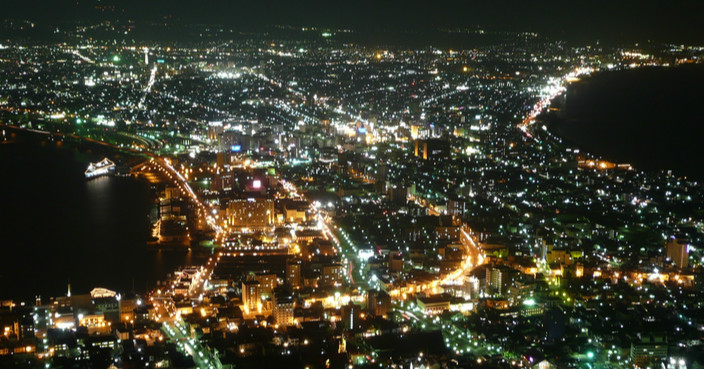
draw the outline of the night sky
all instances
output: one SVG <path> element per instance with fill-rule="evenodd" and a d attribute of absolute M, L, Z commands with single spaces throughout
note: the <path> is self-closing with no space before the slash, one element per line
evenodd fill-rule
<path fill-rule="evenodd" d="M 147 21 L 168 20 L 172 22 L 193 23 L 220 23 L 243 29 L 248 29 L 277 24 L 352 28 L 356 30 L 412 30 L 448 27 L 464 27 L 479 26 L 491 30 L 531 31 L 562 39 L 590 41 L 597 40 L 623 42 L 654 40 L 659 41 L 704 44 L 704 1 L 685 0 L 657 1 L 652 0 L 528 1 L 523 0 L 441 1 L 363 0 L 359 1 L 321 0 L 290 1 L 280 0 L 244 1 L 209 0 L 199 1 L 169 0 L 81 0 L 75 1 L 59 0 L 55 1 L 28 1 L 16 3 L 9 9 L 4 9 L 5 16 L 29 18 L 33 20 L 48 21 L 108 19 L 123 16 L 129 19 Z M 99 13 L 94 9 L 96 5 L 115 5 L 115 11 Z"/>

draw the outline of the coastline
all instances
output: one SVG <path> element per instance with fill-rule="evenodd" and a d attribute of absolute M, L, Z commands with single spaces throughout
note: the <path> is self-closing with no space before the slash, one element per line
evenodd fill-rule
<path fill-rule="evenodd" d="M 8 138 L 1 146 L 5 155 L 24 153 L 36 158 L 41 158 L 43 167 L 39 173 L 31 174 L 23 169 L 36 160 L 25 157 L 10 156 L 18 160 L 6 160 L 7 177 L 2 185 L 7 195 L 3 197 L 5 209 L 4 220 L 5 245 L 10 250 L 6 260 L 13 262 L 3 274 L 1 299 L 11 298 L 20 301 L 30 301 L 37 293 L 43 297 L 64 295 L 68 282 L 77 293 L 87 292 L 94 287 L 103 287 L 127 293 L 132 285 L 139 292 L 143 292 L 165 278 L 176 267 L 192 263 L 193 258 L 204 258 L 204 252 L 190 252 L 185 247 L 180 249 L 149 246 L 149 212 L 153 210 L 154 190 L 144 180 L 116 175 L 87 180 L 83 173 L 86 164 L 107 155 L 126 166 L 143 159 L 96 143 L 61 139 L 53 134 L 30 131 L 10 126 L 1 126 Z M 55 199 L 56 207 L 44 200 L 48 196 Z M 88 275 L 98 277 L 91 280 Z"/>
<path fill-rule="evenodd" d="M 632 69 L 601 72 L 566 86 L 566 90 L 551 101 L 549 110 L 537 117 L 536 122 L 547 127 L 548 134 L 558 138 L 563 144 L 579 149 L 582 153 L 619 163 L 628 163 L 643 171 L 668 173 L 697 180 L 704 180 L 704 171 L 691 164 L 690 159 L 704 154 L 704 149 L 697 150 L 695 131 L 704 123 L 704 119 L 674 112 L 671 117 L 648 116 L 654 105 L 675 102 L 680 98 L 682 104 L 688 104 L 687 97 L 697 101 L 704 100 L 704 94 L 695 97 L 688 81 L 662 81 L 664 75 L 693 73 L 704 82 L 704 64 L 692 67 L 643 67 Z M 653 92 L 668 89 L 669 95 L 660 97 Z M 603 91 L 607 83 L 619 87 Z M 634 90 L 628 95 L 623 91 Z M 628 82 L 632 82 L 635 88 L 631 88 Z M 651 84 L 661 88 L 656 89 Z"/>

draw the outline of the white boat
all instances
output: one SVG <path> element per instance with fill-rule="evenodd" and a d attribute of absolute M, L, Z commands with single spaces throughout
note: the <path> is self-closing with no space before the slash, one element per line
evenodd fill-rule
<path fill-rule="evenodd" d="M 100 161 L 96 163 L 90 163 L 85 173 L 86 178 L 92 178 L 100 176 L 115 173 L 116 164 L 107 158 L 105 158 Z"/>

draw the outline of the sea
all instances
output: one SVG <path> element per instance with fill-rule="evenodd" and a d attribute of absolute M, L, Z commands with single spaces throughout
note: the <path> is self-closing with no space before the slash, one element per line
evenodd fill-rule
<path fill-rule="evenodd" d="M 704 181 L 704 166 L 699 162 L 704 155 L 704 77 L 704 64 L 672 67 L 645 67 L 619 71 L 603 72 L 570 85 L 562 101 L 558 101 L 561 111 L 550 118 L 550 130 L 565 139 L 568 143 L 609 160 L 631 164 L 640 169 L 659 171 L 671 171 L 676 175 Z"/>
<path fill-rule="evenodd" d="M 140 293 L 152 289 L 171 272 L 180 266 L 193 264 L 194 260 L 188 251 L 166 251 L 150 249 L 147 245 L 151 231 L 150 216 L 155 214 L 154 202 L 156 194 L 149 183 L 129 177 L 103 177 L 87 180 L 83 174 L 89 163 L 102 159 L 103 153 L 86 152 L 65 144 L 39 139 L 19 139 L 0 142 L 0 299 L 32 301 L 38 296 L 44 299 L 68 294 L 69 284 L 72 294 L 84 294 L 96 287 L 104 287 L 121 293 L 132 292 Z"/>

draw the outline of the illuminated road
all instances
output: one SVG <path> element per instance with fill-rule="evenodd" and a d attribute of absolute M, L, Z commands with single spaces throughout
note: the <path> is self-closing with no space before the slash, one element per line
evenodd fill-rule
<path fill-rule="evenodd" d="M 418 285 L 407 285 L 402 288 L 395 288 L 387 291 L 393 299 L 403 299 L 405 294 L 422 292 L 428 290 L 436 290 L 441 285 L 456 282 L 462 279 L 472 268 L 483 263 L 485 256 L 482 249 L 474 239 L 469 228 L 466 224 L 462 224 L 460 230 L 460 240 L 465 249 L 464 253 L 465 257 L 458 268 L 449 273 L 442 275 L 433 281 Z M 351 266 L 348 270 L 347 278 L 350 283 L 355 283 L 354 275 L 359 274 L 362 278 L 357 280 L 356 284 L 362 284 L 369 288 L 373 282 L 369 276 L 364 276 L 361 269 L 363 264 L 358 258 L 357 250 L 346 237 L 342 242 L 333 230 L 339 229 L 325 213 L 323 209 L 314 206 L 318 226 L 326 238 L 335 244 L 342 255 L 345 263 L 349 262 Z M 292 193 L 299 194 L 294 186 L 289 182 L 282 180 L 283 187 Z M 415 200 L 418 204 L 427 208 L 430 214 L 440 215 L 437 211 L 428 207 L 421 201 Z"/>
<path fill-rule="evenodd" d="M 153 165 L 166 174 L 167 177 L 178 187 L 182 194 L 190 199 L 196 206 L 198 218 L 203 221 L 212 229 L 217 233 L 216 238 L 218 238 L 224 231 L 212 215 L 212 209 L 201 202 L 197 195 L 190 186 L 185 177 L 172 166 L 169 159 L 159 157 L 151 153 L 151 158 L 149 162 L 144 163 L 139 166 L 135 167 L 135 170 L 140 170 L 140 166 Z"/>
<path fill-rule="evenodd" d="M 181 351 L 192 357 L 197 368 L 204 369 L 218 369 L 222 368 L 222 364 L 217 356 L 217 352 L 213 352 L 207 347 L 202 345 L 196 337 L 192 337 L 188 328 L 181 320 L 180 312 L 176 310 L 172 299 L 173 291 L 166 291 L 164 292 L 160 290 L 158 295 L 152 296 L 151 300 L 153 303 L 159 315 L 158 321 L 162 321 L 162 330 L 170 340 L 176 344 Z M 212 256 L 204 266 L 200 267 L 199 271 L 194 277 L 191 285 L 185 298 L 195 300 L 201 300 L 207 288 L 210 278 L 219 258 L 219 257 Z"/>
<path fill-rule="evenodd" d="M 332 106 L 327 103 L 328 98 L 324 99 L 320 99 L 319 105 L 327 110 L 331 110 L 339 114 L 347 117 L 348 121 L 346 124 L 338 125 L 337 129 L 352 129 L 354 132 L 354 125 L 357 121 L 363 123 L 373 137 L 379 137 L 374 128 L 374 124 L 370 121 L 363 118 L 358 114 L 344 110 L 342 106 Z M 261 73 L 252 70 L 248 68 L 243 68 L 244 71 L 266 82 L 276 86 L 296 96 L 304 96 L 304 94 L 290 87 L 285 87 L 285 84 L 279 81 L 274 80 Z M 277 107 L 296 116 L 301 116 L 303 120 L 313 123 L 318 123 L 319 119 L 300 112 L 285 103 L 274 105 Z"/>
<path fill-rule="evenodd" d="M 566 87 L 569 82 L 574 80 L 583 75 L 588 75 L 594 72 L 595 68 L 585 67 L 576 67 L 576 68 L 563 76 L 559 78 L 551 77 L 542 91 L 542 95 L 539 100 L 518 126 L 528 137 L 533 138 L 531 134 L 528 131 L 530 126 L 534 124 L 537 117 L 543 110 L 547 108 L 554 99 L 561 94 L 566 91 Z"/>
<path fill-rule="evenodd" d="M 351 246 L 351 250 L 343 248 L 340 240 L 335 234 L 335 230 L 339 228 L 334 224 L 324 210 L 314 205 L 313 210 L 318 223 L 316 223 L 326 239 L 334 243 L 338 251 L 342 256 L 343 263 L 348 265 L 346 278 L 350 284 L 360 284 L 363 280 L 368 288 L 369 287 L 367 281 L 363 279 L 356 282 L 354 277 L 355 271 L 361 275 L 360 263 L 357 259 L 357 250 Z M 280 181 L 285 190 L 294 196 L 299 198 L 303 198 L 293 184 L 283 179 L 280 180 Z"/>
<path fill-rule="evenodd" d="M 147 95 L 151 90 L 156 80 L 157 67 L 155 64 L 151 71 L 150 77 L 146 87 L 145 88 L 142 96 L 138 105 L 139 108 L 143 108 L 145 100 Z"/>
<path fill-rule="evenodd" d="M 202 299 L 203 295 L 206 291 L 209 282 L 213 272 L 220 258 L 220 254 L 211 257 L 205 265 L 201 267 L 199 272 L 192 281 L 190 286 L 189 291 L 186 297 L 189 298 L 197 298 Z"/>
<path fill-rule="evenodd" d="M 164 322 L 162 326 L 162 331 L 166 334 L 169 339 L 177 344 L 178 348 L 193 358 L 197 368 L 204 369 L 221 369 L 222 365 L 218 357 L 207 348 L 202 345 L 198 340 L 190 337 L 188 330 L 180 321 L 176 320 L 173 322 Z"/>
<path fill-rule="evenodd" d="M 85 61 L 91 64 L 95 64 L 95 61 L 81 54 L 80 53 L 78 50 L 72 50 L 71 53 L 75 55 L 84 61 Z"/>
<path fill-rule="evenodd" d="M 481 264 L 486 259 L 482 249 L 474 239 L 469 228 L 466 224 L 460 224 L 460 240 L 465 249 L 464 252 L 465 256 L 459 268 L 438 278 L 433 281 L 419 285 L 404 286 L 403 288 L 398 288 L 387 291 L 393 299 L 402 299 L 405 293 L 415 293 L 424 291 L 437 289 L 440 285 L 455 282 L 463 278 L 466 273 L 476 266 Z M 348 269 L 348 278 L 350 283 L 354 283 L 354 275 L 359 274 L 363 279 L 356 282 L 363 283 L 368 286 L 370 282 L 367 276 L 362 275 L 362 264 L 358 259 L 357 250 L 347 238 L 342 242 L 335 234 L 334 230 L 339 228 L 331 222 L 329 217 L 324 214 L 324 209 L 315 208 L 318 225 L 326 238 L 334 243 L 342 254 L 346 263 L 349 261 L 353 267 Z M 420 205 L 428 209 L 428 212 L 433 215 L 440 215 L 440 213 L 429 207 L 423 199 L 413 198 L 412 200 L 416 202 Z M 287 190 L 298 195 L 296 188 L 289 182 L 282 180 L 282 183 Z"/>
<path fill-rule="evenodd" d="M 435 315 L 426 315 L 415 306 L 410 303 L 398 310 L 403 313 L 403 316 L 414 325 L 422 330 L 429 331 L 442 331 L 445 346 L 457 355 L 472 354 L 480 356 L 488 356 L 499 354 L 510 360 L 512 358 L 520 357 L 514 353 L 504 350 L 499 344 L 488 342 L 478 334 L 471 332 L 467 329 L 451 319 L 443 319 L 439 316 Z M 512 360 L 511 362 L 514 366 L 521 360 Z"/>

